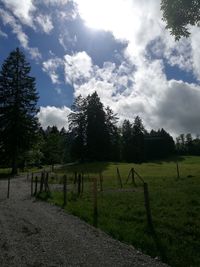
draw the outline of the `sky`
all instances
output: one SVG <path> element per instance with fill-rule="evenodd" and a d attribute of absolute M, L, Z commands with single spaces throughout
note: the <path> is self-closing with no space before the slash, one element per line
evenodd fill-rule
<path fill-rule="evenodd" d="M 31 75 L 35 77 L 40 98 L 38 104 L 40 111 L 38 115 L 40 122 L 43 127 L 56 125 L 60 130 L 63 126 L 67 129 L 68 125 L 67 116 L 71 112 L 70 108 L 75 98 L 80 94 L 84 97 L 96 91 L 105 107 L 109 106 L 118 115 L 120 124 L 125 119 L 132 121 L 137 115 L 141 117 L 147 130 L 164 128 L 175 137 L 182 133 L 191 133 L 195 135 L 200 133 L 200 51 L 199 47 L 200 39 L 200 28 L 194 26 L 190 27 L 191 34 L 190 38 L 182 38 L 177 42 L 165 27 L 165 23 L 162 19 L 159 0 L 44 0 L 0 0 L 0 65 L 16 47 L 21 48 L 32 68 Z"/>

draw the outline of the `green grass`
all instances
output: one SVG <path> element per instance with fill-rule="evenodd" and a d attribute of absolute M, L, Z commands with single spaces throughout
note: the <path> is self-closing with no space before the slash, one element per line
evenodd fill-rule
<path fill-rule="evenodd" d="M 98 227 L 119 240 L 133 245 L 133 246 L 154 257 L 158 256 L 164 261 L 173 266 L 200 266 L 200 254 L 199 252 L 200 244 L 200 157 L 186 157 L 179 160 L 180 176 L 177 180 L 176 165 L 174 161 L 144 163 L 139 165 L 123 163 L 118 164 L 110 163 L 95 163 L 72 166 L 59 170 L 62 174 L 67 172 L 72 181 L 74 171 L 90 173 L 89 177 L 99 177 L 99 172 L 103 172 L 104 182 L 103 184 L 104 190 L 103 192 L 98 191 Z M 93 220 L 92 186 L 91 179 L 89 179 L 85 186 L 85 193 L 80 197 L 76 197 L 75 193 L 70 192 L 68 195 L 68 202 L 65 209 L 69 212 L 92 224 Z M 150 202 L 153 221 L 155 231 L 153 235 L 147 225 L 142 184 L 136 179 L 137 187 L 134 187 L 131 183 L 125 186 L 126 190 L 122 191 L 117 190 L 119 186 L 116 176 L 116 167 L 119 168 L 124 184 L 130 169 L 133 166 L 149 186 Z M 52 192 L 48 201 L 52 202 L 57 205 L 62 206 L 63 202 L 63 194 L 60 192 Z"/>

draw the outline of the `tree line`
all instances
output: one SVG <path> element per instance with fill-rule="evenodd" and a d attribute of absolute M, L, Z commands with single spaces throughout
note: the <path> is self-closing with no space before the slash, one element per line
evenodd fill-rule
<path fill-rule="evenodd" d="M 175 152 L 175 146 L 172 136 L 163 129 L 157 131 L 153 130 L 149 132 L 146 130 L 140 117 L 136 116 L 132 124 L 129 120 L 124 120 L 121 127 L 118 126 L 118 116 L 108 107 L 104 108 L 97 93 L 95 91 L 93 94 L 89 95 L 85 98 L 79 96 L 76 98 L 72 107 L 73 111 L 69 116 L 69 135 L 71 140 L 70 154 L 73 160 L 86 161 L 102 160 L 105 161 L 121 161 L 136 162 L 140 163 L 147 160 L 167 157 Z"/>
<path fill-rule="evenodd" d="M 200 142 L 198 138 L 193 139 L 190 134 L 178 136 L 175 146 L 173 138 L 167 131 L 163 129 L 147 131 L 140 117 L 136 116 L 133 122 L 125 119 L 119 127 L 117 114 L 114 113 L 110 107 L 104 107 L 96 91 L 85 98 L 81 96 L 76 97 L 72 106 L 72 112 L 68 115 L 69 127 L 68 131 L 64 129 L 59 130 L 54 126 L 43 130 L 38 121 L 37 116 L 38 111 L 37 102 L 39 97 L 36 88 L 35 78 L 30 75 L 31 66 L 26 60 L 24 54 L 17 47 L 8 57 L 4 62 L 0 74 L 0 166 L 4 166 L 11 167 L 13 174 L 17 173 L 17 167 L 23 168 L 26 166 L 40 166 L 46 164 L 54 166 L 54 164 L 63 163 L 74 161 L 84 162 L 89 161 L 123 161 L 140 163 L 146 161 L 156 159 L 162 159 L 176 153 L 200 155 Z"/>
<path fill-rule="evenodd" d="M 176 139 L 176 150 L 179 155 L 193 155 L 200 156 L 200 138 L 198 134 L 195 138 L 189 133 L 187 134 L 183 134 L 179 135 Z"/>

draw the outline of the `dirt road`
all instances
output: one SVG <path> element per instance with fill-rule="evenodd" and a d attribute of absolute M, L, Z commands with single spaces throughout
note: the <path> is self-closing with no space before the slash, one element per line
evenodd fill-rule
<path fill-rule="evenodd" d="M 62 209 L 44 202 L 37 201 L 30 197 L 30 184 L 23 177 L 11 180 L 10 200 L 6 198 L 7 190 L 7 181 L 0 181 L 0 267 L 15 267 L 28 266 L 32 267 L 83 266 L 126 266 L 124 267 L 133 266 L 151 266 L 164 267 L 165 265 L 139 252 L 132 247 L 121 243 L 111 238 L 101 231 L 96 229 L 75 217 L 65 213 Z"/>

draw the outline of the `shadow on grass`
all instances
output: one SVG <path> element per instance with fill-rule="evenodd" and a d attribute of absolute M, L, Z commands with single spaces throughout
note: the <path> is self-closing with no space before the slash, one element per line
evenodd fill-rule
<path fill-rule="evenodd" d="M 166 263 L 168 263 L 168 258 L 166 253 L 166 249 L 163 244 L 162 241 L 157 233 L 153 224 L 152 225 L 148 227 L 148 230 L 149 234 L 152 238 L 155 244 L 157 250 L 159 254 L 162 261 Z"/>
<path fill-rule="evenodd" d="M 9 173 L 0 173 L 0 180 L 7 180 L 10 176 L 11 178 L 11 174 Z"/>
<path fill-rule="evenodd" d="M 108 168 L 111 163 L 107 162 L 85 162 L 83 163 L 79 163 L 71 165 L 67 165 L 62 168 L 63 171 L 71 172 L 88 173 L 93 173 L 98 174 L 102 172 L 103 172 L 108 169 Z"/>
<path fill-rule="evenodd" d="M 169 158 L 165 158 L 158 160 L 151 160 L 146 162 L 149 163 L 159 164 L 161 165 L 167 163 L 175 163 L 185 161 L 185 157 L 181 156 L 176 156 L 176 155 L 174 156 Z"/>

